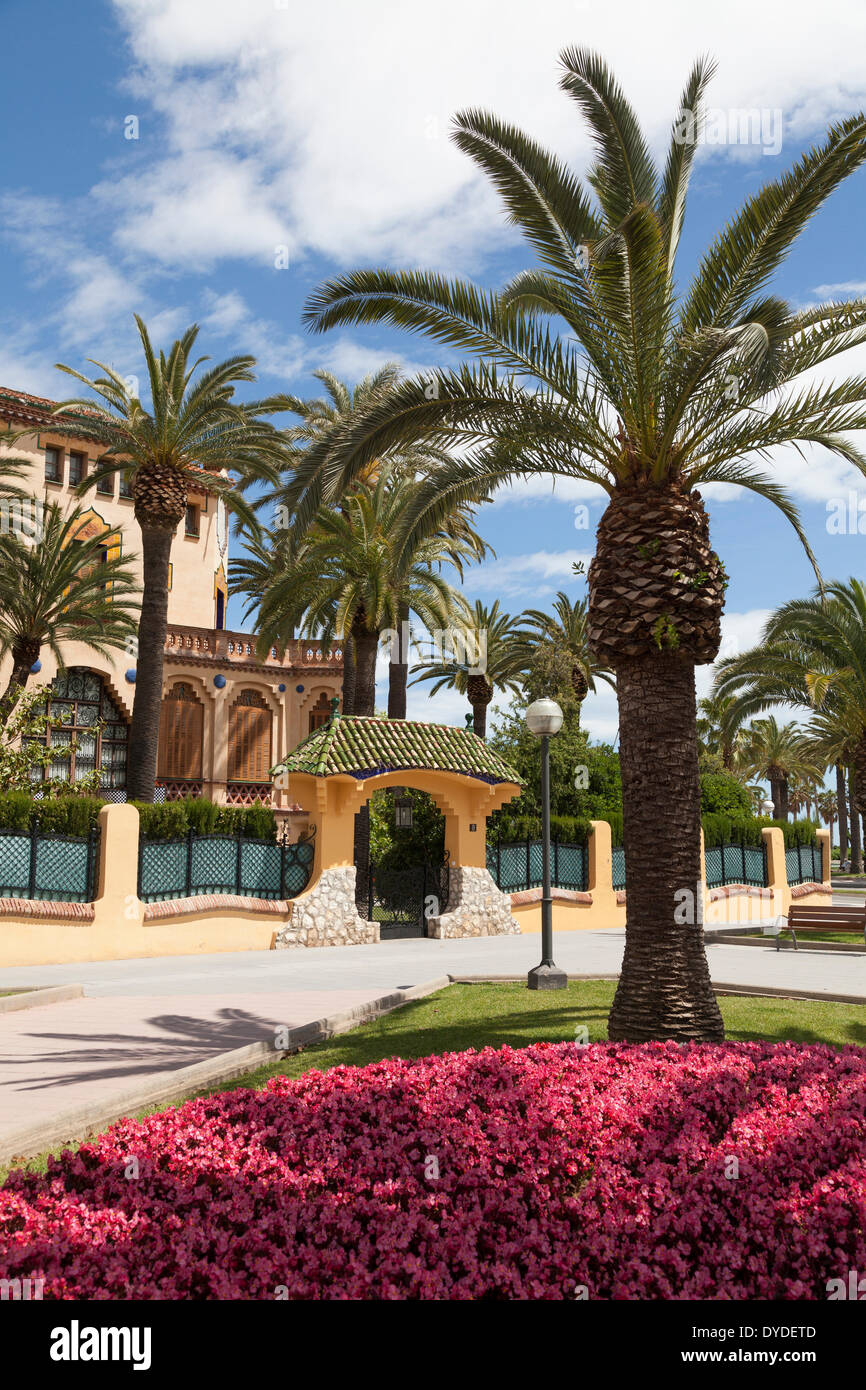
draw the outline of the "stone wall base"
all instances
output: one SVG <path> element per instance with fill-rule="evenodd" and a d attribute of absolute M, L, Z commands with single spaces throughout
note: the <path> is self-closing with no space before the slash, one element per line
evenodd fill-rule
<path fill-rule="evenodd" d="M 342 867 L 324 870 L 311 889 L 292 901 L 290 920 L 276 934 L 274 949 L 377 943 L 380 935 L 378 923 L 366 921 L 358 915 L 355 900 L 355 867 Z"/>
<path fill-rule="evenodd" d="M 454 866 L 450 871 L 450 888 L 448 910 L 439 916 L 428 919 L 428 935 L 433 938 L 475 937 L 522 933 L 520 926 L 511 913 L 511 896 L 500 891 L 486 868 Z"/>

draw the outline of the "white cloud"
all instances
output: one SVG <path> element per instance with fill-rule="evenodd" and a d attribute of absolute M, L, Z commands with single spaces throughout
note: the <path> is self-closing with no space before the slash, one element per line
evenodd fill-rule
<path fill-rule="evenodd" d="M 479 565 L 467 573 L 466 588 L 501 598 L 522 594 L 528 599 L 552 593 L 565 582 L 574 580 L 573 563 L 582 562 L 587 568 L 592 557 L 591 552 L 570 549 L 560 552 L 538 551 L 526 554 L 502 556 Z"/>
<path fill-rule="evenodd" d="M 487 186 L 447 137 L 452 114 L 471 105 L 491 108 L 582 165 L 590 152 L 587 137 L 572 103 L 557 88 L 557 54 L 564 45 L 581 43 L 604 51 L 631 96 L 656 147 L 662 149 L 681 87 L 696 53 L 712 50 L 720 65 L 709 99 L 716 109 L 780 109 L 789 140 L 800 140 L 863 101 L 862 28 L 857 6 L 848 0 L 829 0 L 820 7 L 772 0 L 761 6 L 740 0 L 710 10 L 685 0 L 667 0 L 664 44 L 658 42 L 659 10 L 636 0 L 609 7 L 554 0 L 537 9 L 529 26 L 518 0 L 441 0 L 434 10 L 331 0 L 327 35 L 316 7 L 237 0 L 114 0 L 136 63 L 129 89 L 142 112 L 141 154 L 149 140 L 155 152 L 146 176 L 130 175 L 100 189 L 100 195 L 117 210 L 120 241 L 166 263 L 205 266 L 226 255 L 265 260 L 279 241 L 347 263 L 369 260 L 470 267 L 512 237 Z M 705 149 L 704 170 L 716 159 L 749 156 L 772 169 L 759 147 L 732 145 Z"/>
<path fill-rule="evenodd" d="M 846 281 L 835 283 L 817 285 L 812 291 L 820 301 L 839 298 L 859 297 L 866 294 L 866 281 Z"/>

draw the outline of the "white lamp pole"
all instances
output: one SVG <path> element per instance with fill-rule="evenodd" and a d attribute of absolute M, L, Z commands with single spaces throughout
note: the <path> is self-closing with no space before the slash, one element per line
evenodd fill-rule
<path fill-rule="evenodd" d="M 563 718 L 562 710 L 555 701 L 544 698 L 531 703 L 526 712 L 525 719 L 530 732 L 541 739 L 542 863 L 542 897 L 541 910 L 542 962 L 528 973 L 527 985 L 528 989 L 543 990 L 561 989 L 567 987 L 567 975 L 555 965 L 553 959 L 552 895 L 550 873 L 550 798 L 549 745 L 550 737 L 556 735 L 561 727 Z"/>

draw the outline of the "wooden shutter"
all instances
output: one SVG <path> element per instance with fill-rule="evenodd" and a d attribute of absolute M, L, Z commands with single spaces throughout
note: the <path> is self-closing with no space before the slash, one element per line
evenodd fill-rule
<path fill-rule="evenodd" d="M 236 704 L 232 707 L 230 721 L 229 780 L 261 783 L 269 781 L 268 772 L 271 762 L 271 714 L 263 697 L 256 691 L 248 690 L 242 692 Z"/>
<path fill-rule="evenodd" d="M 181 683 L 173 688 L 162 704 L 159 735 L 158 776 L 163 779 L 200 779 L 202 774 L 203 707 L 188 685 Z"/>

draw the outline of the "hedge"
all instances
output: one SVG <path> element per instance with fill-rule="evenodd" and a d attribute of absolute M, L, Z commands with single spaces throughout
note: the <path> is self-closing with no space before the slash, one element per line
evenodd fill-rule
<path fill-rule="evenodd" d="M 759 846 L 762 842 L 762 829 L 769 826 L 777 827 L 782 830 L 786 849 L 816 843 L 817 827 L 808 820 L 789 822 L 753 817 L 734 817 L 718 813 L 705 813 L 702 818 L 706 848 L 732 843 Z M 536 817 L 511 817 L 501 815 L 488 821 L 488 841 L 495 844 L 500 837 L 503 844 L 540 839 L 542 822 Z M 589 820 L 551 815 L 551 838 L 567 843 L 581 843 L 589 834 Z M 623 814 L 614 812 L 593 819 L 606 821 L 610 826 L 613 847 L 623 846 Z"/>
<path fill-rule="evenodd" d="M 250 839 L 276 840 L 276 819 L 272 809 L 261 804 L 245 807 L 220 806 L 204 798 L 182 800 L 155 804 L 132 802 L 140 814 L 140 833 L 144 839 L 167 839 L 183 837 L 189 828 L 198 833 L 242 834 Z M 43 831 L 50 833 L 79 836 L 96 827 L 100 809 L 108 803 L 97 797 L 69 794 L 38 800 L 25 792 L 0 793 L 0 829 L 27 830 L 37 818 Z"/>
<path fill-rule="evenodd" d="M 802 845 L 814 845 L 817 841 L 817 827 L 808 820 L 788 822 L 766 818 L 747 817 L 737 818 L 721 814 L 705 814 L 702 818 L 706 848 L 732 843 L 758 846 L 762 841 L 762 830 L 766 827 L 775 827 L 782 830 L 786 849 Z"/>

